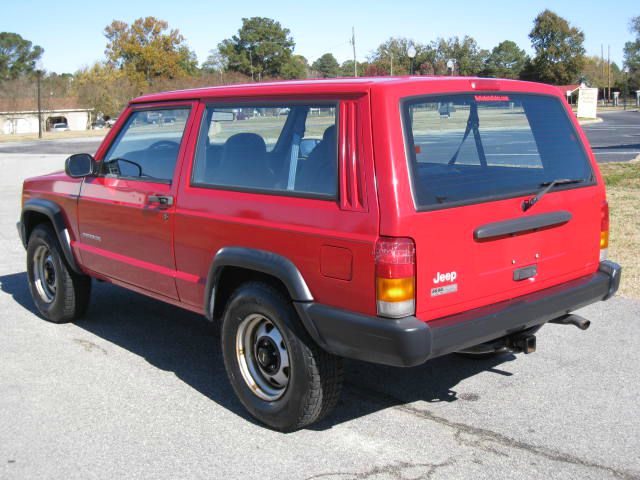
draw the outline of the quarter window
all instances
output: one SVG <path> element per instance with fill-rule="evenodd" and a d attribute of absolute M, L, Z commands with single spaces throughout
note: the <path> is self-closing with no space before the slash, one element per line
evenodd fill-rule
<path fill-rule="evenodd" d="M 170 182 L 173 176 L 180 146 L 190 110 L 189 108 L 175 108 L 173 109 L 158 109 L 133 112 L 109 150 L 103 161 L 103 174 L 150 181 Z"/>
<path fill-rule="evenodd" d="M 192 181 L 195 186 L 202 186 L 296 194 L 315 197 L 335 198 L 337 187 L 337 165 L 336 104 L 301 104 L 297 103 L 263 106 L 209 106 L 204 113 L 194 165 Z"/>

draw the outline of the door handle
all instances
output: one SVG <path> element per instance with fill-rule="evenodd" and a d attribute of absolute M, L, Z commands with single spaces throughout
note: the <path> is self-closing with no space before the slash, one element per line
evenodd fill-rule
<path fill-rule="evenodd" d="M 157 195 L 149 195 L 148 198 L 148 203 L 156 203 L 160 205 L 161 207 L 165 207 L 172 206 L 174 202 L 174 200 L 173 196 Z"/>

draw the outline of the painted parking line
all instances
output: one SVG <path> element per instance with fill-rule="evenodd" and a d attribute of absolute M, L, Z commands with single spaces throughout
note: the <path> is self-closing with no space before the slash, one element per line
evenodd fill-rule
<path fill-rule="evenodd" d="M 583 129 L 586 129 L 592 131 L 606 131 L 624 129 L 640 129 L 640 125 L 616 125 L 614 126 L 600 126 L 596 127 L 584 126 Z"/>
<path fill-rule="evenodd" d="M 626 152 L 610 151 L 601 149 L 597 149 L 597 152 L 593 152 L 597 155 L 600 154 L 612 155 L 613 154 L 634 155 L 636 155 L 640 154 L 640 151 L 630 151 Z"/>

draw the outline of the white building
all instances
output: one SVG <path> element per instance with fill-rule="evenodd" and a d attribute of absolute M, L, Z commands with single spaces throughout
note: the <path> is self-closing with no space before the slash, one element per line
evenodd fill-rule
<path fill-rule="evenodd" d="M 48 100 L 41 110 L 43 131 L 48 131 L 55 123 L 66 123 L 71 131 L 87 130 L 91 127 L 93 109 L 79 107 L 75 99 L 63 98 Z M 18 134 L 38 133 L 38 112 L 31 99 L 0 100 L 0 133 L 5 135 Z"/>
<path fill-rule="evenodd" d="M 71 131 L 86 130 L 91 126 L 91 113 L 93 109 L 64 109 L 60 110 L 42 110 L 43 131 L 49 130 L 54 123 L 67 123 Z M 0 112 L 0 133 L 9 135 L 13 134 L 38 133 L 38 111 L 14 111 L 12 112 Z"/>

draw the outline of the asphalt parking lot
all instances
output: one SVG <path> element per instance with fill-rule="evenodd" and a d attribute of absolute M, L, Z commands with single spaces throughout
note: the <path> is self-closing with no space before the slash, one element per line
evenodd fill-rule
<path fill-rule="evenodd" d="M 640 112 L 636 111 L 601 112 L 597 115 L 604 120 L 600 123 L 593 123 L 582 126 L 588 138 L 598 163 L 624 161 L 628 161 L 640 156 Z"/>
<path fill-rule="evenodd" d="M 570 326 L 548 325 L 538 333 L 538 352 L 528 356 L 507 354 L 490 360 L 472 360 L 450 355 L 411 369 L 396 369 L 352 361 L 346 363 L 347 377 L 342 399 L 333 415 L 313 428 L 286 435 L 270 431 L 252 421 L 234 396 L 223 369 L 217 329 L 191 313 L 106 284 L 94 284 L 92 305 L 86 318 L 74 324 L 53 325 L 37 317 L 26 286 L 25 254 L 15 230 L 20 205 L 19 194 L 23 178 L 61 168 L 66 154 L 10 153 L 0 151 L 0 247 L 3 254 L 0 270 L 0 478 L 137 478 L 350 479 L 487 478 L 521 477 L 571 479 L 640 478 L 640 353 L 632 333 L 640 317 L 640 302 L 621 297 L 585 308 L 579 313 L 593 321 L 586 333 Z"/>

